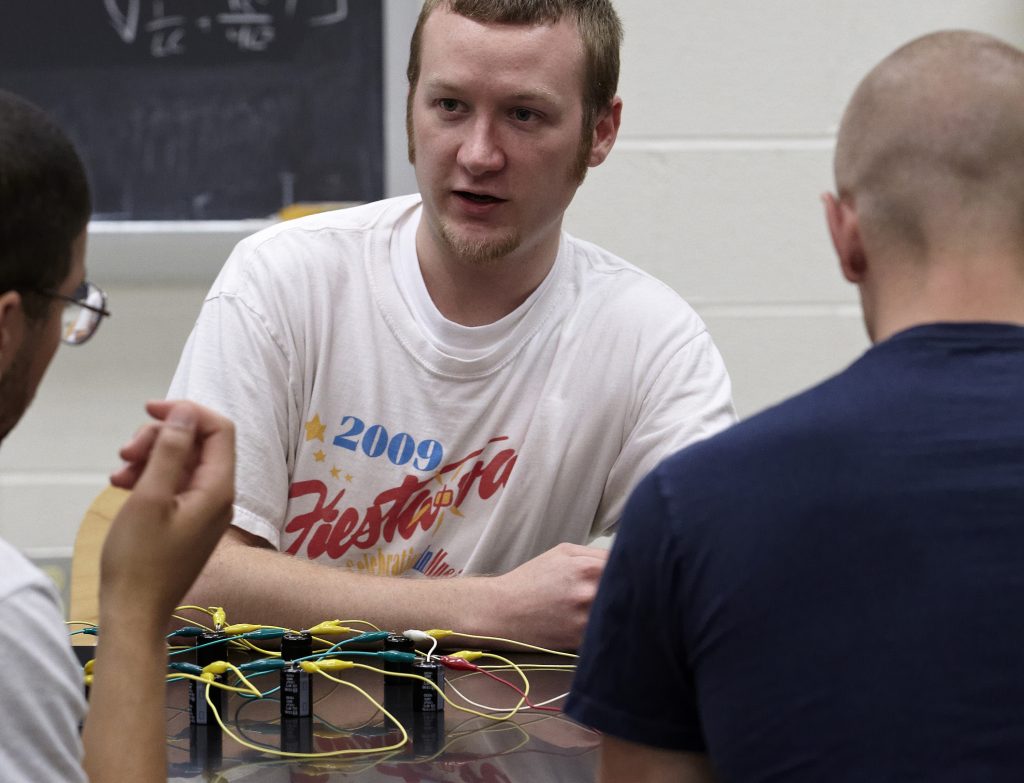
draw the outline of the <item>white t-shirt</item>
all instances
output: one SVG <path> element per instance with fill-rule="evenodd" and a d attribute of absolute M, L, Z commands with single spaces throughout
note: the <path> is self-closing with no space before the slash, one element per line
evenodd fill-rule
<path fill-rule="evenodd" d="M 514 312 L 492 325 L 468 328 L 448 321 L 434 308 L 419 273 L 413 240 L 420 210 L 419 196 L 409 196 L 279 224 L 240 242 L 211 288 L 172 383 L 169 396 L 192 398 L 234 419 L 239 440 L 235 524 L 292 554 L 366 573 L 442 576 L 505 572 L 563 541 L 584 543 L 613 529 L 630 490 L 663 456 L 732 424 L 734 417 L 728 373 L 700 318 L 670 288 L 612 254 L 563 233 L 554 267 L 536 292 Z"/>
<path fill-rule="evenodd" d="M 56 592 L 47 577 L 5 541 L 0 540 L 0 673 L 0 700 L 5 714 L 0 729 L 0 778 L 7 783 L 37 783 L 41 781 L 85 781 L 79 727 L 85 713 L 82 672 L 71 651 Z"/>

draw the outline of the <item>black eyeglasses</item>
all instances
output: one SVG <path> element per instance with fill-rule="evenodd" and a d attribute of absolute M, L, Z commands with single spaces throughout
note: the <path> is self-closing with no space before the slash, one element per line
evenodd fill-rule
<path fill-rule="evenodd" d="M 65 301 L 62 317 L 61 341 L 70 345 L 79 345 L 87 341 L 96 331 L 103 317 L 112 315 L 107 309 L 107 294 L 93 283 L 86 281 L 78 286 L 70 296 L 51 290 L 42 290 L 37 293 Z"/>

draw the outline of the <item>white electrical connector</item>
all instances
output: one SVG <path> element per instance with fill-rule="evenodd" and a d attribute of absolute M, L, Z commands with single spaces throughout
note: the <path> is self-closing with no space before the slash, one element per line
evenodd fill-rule
<path fill-rule="evenodd" d="M 411 629 L 403 632 L 403 635 L 416 642 L 430 642 L 430 647 L 426 654 L 426 662 L 430 662 L 433 654 L 437 647 L 438 643 L 437 637 L 431 635 L 421 630 Z"/>

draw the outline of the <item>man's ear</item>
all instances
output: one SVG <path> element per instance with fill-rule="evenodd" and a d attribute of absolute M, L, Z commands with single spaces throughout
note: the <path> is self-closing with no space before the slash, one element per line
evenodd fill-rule
<path fill-rule="evenodd" d="M 851 283 L 858 284 L 863 282 L 867 269 L 867 259 L 865 255 L 860 231 L 858 215 L 852 203 L 845 197 L 837 197 L 830 193 L 825 193 L 822 197 L 826 212 L 826 218 L 833 245 L 837 254 L 844 277 Z"/>
<path fill-rule="evenodd" d="M 587 162 L 588 167 L 594 167 L 600 165 L 606 158 L 614 145 L 621 122 L 622 102 L 621 98 L 615 96 L 609 106 L 602 110 L 594 129 L 591 149 Z"/>
<path fill-rule="evenodd" d="M 7 291 L 0 295 L 0 373 L 6 372 L 20 347 L 24 336 L 25 324 L 25 317 L 20 293 L 13 291 Z"/>

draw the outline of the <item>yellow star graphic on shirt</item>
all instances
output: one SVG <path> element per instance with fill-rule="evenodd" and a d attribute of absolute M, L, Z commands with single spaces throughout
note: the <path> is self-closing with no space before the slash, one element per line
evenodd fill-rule
<path fill-rule="evenodd" d="M 320 421 L 318 413 L 311 420 L 305 423 L 306 441 L 317 439 L 323 443 L 326 425 Z"/>
<path fill-rule="evenodd" d="M 331 474 L 334 479 L 339 479 L 340 477 L 340 471 L 335 465 L 330 471 Z"/>
<path fill-rule="evenodd" d="M 326 455 L 323 450 L 319 450 L 314 453 L 314 457 L 315 461 L 320 462 L 324 462 Z"/>
<path fill-rule="evenodd" d="M 351 482 L 353 478 L 351 474 L 347 474 L 345 475 L 345 479 L 347 482 Z"/>

